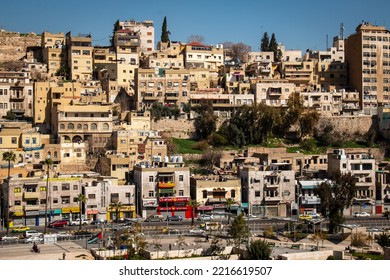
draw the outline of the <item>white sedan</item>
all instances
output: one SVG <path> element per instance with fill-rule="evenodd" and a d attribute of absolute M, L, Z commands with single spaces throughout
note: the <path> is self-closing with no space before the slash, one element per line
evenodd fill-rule
<path fill-rule="evenodd" d="M 189 231 L 191 235 L 203 235 L 205 232 L 205 230 L 199 228 L 196 228 L 192 229 Z"/>
<path fill-rule="evenodd" d="M 3 241 L 15 241 L 19 239 L 17 236 L 6 236 L 8 235 L 1 237 L 0 240 Z"/>
<path fill-rule="evenodd" d="M 370 214 L 366 212 L 356 212 L 355 214 L 354 212 L 354 217 L 370 217 Z"/>
<path fill-rule="evenodd" d="M 42 237 L 34 236 L 30 236 L 32 237 L 27 237 L 29 238 L 24 239 L 24 243 L 42 243 L 44 242 L 44 238 Z"/>

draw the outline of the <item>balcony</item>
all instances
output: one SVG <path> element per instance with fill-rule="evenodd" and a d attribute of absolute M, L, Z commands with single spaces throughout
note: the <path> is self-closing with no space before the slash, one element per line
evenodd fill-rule
<path fill-rule="evenodd" d="M 25 98 L 24 94 L 11 94 L 10 97 L 11 102 L 13 100 L 24 100 Z"/>
<path fill-rule="evenodd" d="M 178 100 L 179 96 L 179 94 L 177 93 L 166 93 L 165 96 L 166 100 Z"/>
<path fill-rule="evenodd" d="M 26 205 L 25 207 L 24 205 L 24 210 L 27 211 L 35 211 L 40 210 L 40 205 Z"/>
<path fill-rule="evenodd" d="M 40 193 L 38 192 L 24 192 L 23 195 L 24 199 L 39 199 L 40 197 Z"/>
<path fill-rule="evenodd" d="M 158 188 L 171 188 L 175 187 L 175 183 L 173 182 L 159 182 L 158 184 Z"/>
<path fill-rule="evenodd" d="M 161 98 L 158 96 L 154 96 L 154 94 L 152 93 L 148 93 L 143 96 L 143 100 L 147 101 L 151 101 L 158 100 Z"/>
<path fill-rule="evenodd" d="M 280 196 L 273 196 L 275 197 L 266 196 L 265 199 L 266 202 L 276 202 L 282 200 L 282 197 Z"/>

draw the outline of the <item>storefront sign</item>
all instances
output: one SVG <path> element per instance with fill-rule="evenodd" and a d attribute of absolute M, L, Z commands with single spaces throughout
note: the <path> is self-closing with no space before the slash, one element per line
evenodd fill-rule
<path fill-rule="evenodd" d="M 161 197 L 160 199 L 159 197 L 159 202 L 185 202 L 189 200 L 191 198 L 187 197 Z"/>
<path fill-rule="evenodd" d="M 198 209 L 197 210 L 205 211 L 209 211 L 213 210 L 213 206 L 200 206 L 196 208 Z"/>
<path fill-rule="evenodd" d="M 160 207 L 159 206 L 158 211 L 174 211 L 183 210 L 183 211 L 187 210 L 187 207 Z"/>
<path fill-rule="evenodd" d="M 98 214 L 98 210 L 88 210 L 87 209 L 86 214 Z"/>
<path fill-rule="evenodd" d="M 158 206 L 157 199 L 143 199 L 143 207 L 156 207 Z"/>
<path fill-rule="evenodd" d="M 75 213 L 79 213 L 80 211 L 79 212 L 79 207 L 66 207 L 62 208 L 62 213 L 71 213 L 69 212 Z"/>
<path fill-rule="evenodd" d="M 39 215 L 39 211 L 26 211 L 26 214 L 24 215 L 29 216 L 35 216 Z"/>

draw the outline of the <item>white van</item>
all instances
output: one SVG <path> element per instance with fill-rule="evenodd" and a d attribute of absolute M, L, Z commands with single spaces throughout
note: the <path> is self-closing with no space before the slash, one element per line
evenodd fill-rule
<path fill-rule="evenodd" d="M 23 233 L 24 238 L 35 237 L 42 237 L 43 235 L 43 233 L 39 232 L 36 230 L 28 230 Z"/>

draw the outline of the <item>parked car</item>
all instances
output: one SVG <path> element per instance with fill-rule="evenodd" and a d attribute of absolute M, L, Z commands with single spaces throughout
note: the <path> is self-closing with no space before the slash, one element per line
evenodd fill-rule
<path fill-rule="evenodd" d="M 305 215 L 307 214 L 303 215 L 300 215 L 299 218 L 301 220 L 311 220 L 313 217 L 310 215 Z"/>
<path fill-rule="evenodd" d="M 163 217 L 164 219 L 163 215 L 152 215 L 148 217 L 145 220 L 145 222 L 159 222 L 163 221 Z"/>
<path fill-rule="evenodd" d="M 168 216 L 166 219 L 166 221 L 181 221 L 183 220 L 182 216 L 178 216 L 174 215 L 176 216 Z"/>
<path fill-rule="evenodd" d="M 75 220 L 70 221 L 70 224 L 68 225 L 75 226 L 80 225 L 80 219 L 78 218 Z M 82 225 L 86 225 L 90 222 L 88 220 L 84 220 L 84 218 L 81 222 Z"/>
<path fill-rule="evenodd" d="M 198 214 L 197 220 L 202 221 L 210 221 L 214 220 L 214 219 L 213 215 L 203 214 L 199 215 Z"/>
<path fill-rule="evenodd" d="M 162 233 L 165 234 L 176 234 L 176 235 L 181 233 L 178 229 L 174 229 L 165 227 L 165 228 L 162 229 Z"/>
<path fill-rule="evenodd" d="M 56 238 L 65 239 L 69 239 L 72 235 L 70 233 L 63 231 L 58 231 L 60 232 L 56 232 L 55 235 L 58 237 Z"/>
<path fill-rule="evenodd" d="M 192 229 L 188 232 L 192 235 L 203 235 L 205 234 L 205 230 L 198 228 L 194 228 Z"/>
<path fill-rule="evenodd" d="M 39 232 L 36 230 L 28 230 L 23 233 L 24 238 L 35 237 L 43 237 L 43 233 Z"/>
<path fill-rule="evenodd" d="M 91 223 L 91 225 L 98 225 L 105 224 L 108 222 L 106 220 L 102 219 L 96 219 L 98 220 L 93 220 Z"/>
<path fill-rule="evenodd" d="M 245 219 L 250 220 L 257 219 L 258 217 L 257 216 L 252 214 L 249 214 L 245 216 Z"/>
<path fill-rule="evenodd" d="M 43 236 L 31 236 L 29 237 L 25 239 L 24 238 L 24 243 L 43 243 L 44 241 L 44 240 Z"/>
<path fill-rule="evenodd" d="M 63 227 L 64 227 L 69 223 L 65 220 L 56 220 L 54 221 L 50 223 L 49 223 L 48 227 L 52 228 Z"/>
<path fill-rule="evenodd" d="M 355 212 L 353 216 L 356 217 L 370 217 L 370 214 L 366 212 Z"/>
<path fill-rule="evenodd" d="M 29 228 L 31 227 L 25 226 L 19 226 L 15 227 L 12 227 L 11 230 L 12 233 L 19 233 L 24 232 L 31 229 Z"/>
<path fill-rule="evenodd" d="M 2 241 L 15 241 L 19 239 L 17 236 L 6 235 L 2 237 L 0 239 Z"/>

